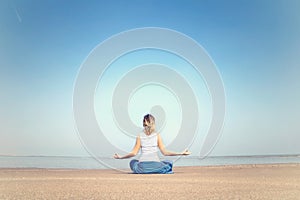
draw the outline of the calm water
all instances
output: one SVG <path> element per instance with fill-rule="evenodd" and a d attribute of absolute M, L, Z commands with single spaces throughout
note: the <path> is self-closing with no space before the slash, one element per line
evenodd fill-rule
<path fill-rule="evenodd" d="M 100 163 L 102 162 L 107 165 L 112 166 L 119 169 L 127 169 L 130 159 L 121 160 L 117 160 L 110 158 L 100 158 L 101 162 L 91 157 L 69 157 L 57 156 L 59 157 L 51 156 L 0 156 L 0 168 L 52 168 L 93 169 L 105 169 L 110 168 Z M 265 164 L 288 163 L 300 163 L 300 155 L 293 155 L 289 156 L 257 156 L 219 157 L 207 157 L 203 159 L 199 159 L 198 157 L 182 157 L 176 160 L 172 156 L 169 160 L 173 160 L 175 166 L 205 166 L 228 165 L 253 164 Z"/>

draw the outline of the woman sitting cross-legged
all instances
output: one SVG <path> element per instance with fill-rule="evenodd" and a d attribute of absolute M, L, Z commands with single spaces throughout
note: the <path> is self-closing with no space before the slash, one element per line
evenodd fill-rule
<path fill-rule="evenodd" d="M 115 159 L 123 159 L 132 157 L 136 156 L 141 148 L 141 155 L 138 161 L 135 159 L 130 161 L 130 167 L 133 173 L 142 174 L 149 174 L 153 173 L 160 174 L 168 174 L 173 173 L 172 169 L 173 165 L 172 161 L 160 161 L 158 155 L 158 148 L 164 156 L 171 156 L 188 155 L 191 153 L 187 150 L 183 151 L 185 152 L 180 153 L 168 151 L 165 147 L 162 141 L 160 134 L 155 132 L 155 119 L 152 115 L 148 114 L 144 116 L 143 122 L 144 132 L 137 136 L 135 146 L 132 151 L 128 154 L 123 156 L 116 154 L 114 156 Z"/>

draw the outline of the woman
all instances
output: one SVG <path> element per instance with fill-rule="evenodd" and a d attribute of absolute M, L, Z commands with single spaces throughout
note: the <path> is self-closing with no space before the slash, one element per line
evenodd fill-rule
<path fill-rule="evenodd" d="M 130 163 L 130 167 L 133 173 L 145 174 L 154 173 L 173 173 L 172 168 L 173 164 L 172 161 L 160 161 L 158 155 L 158 148 L 164 156 L 171 156 L 188 155 L 191 153 L 187 150 L 183 151 L 185 152 L 180 153 L 168 151 L 165 147 L 162 141 L 160 134 L 155 132 L 155 118 L 150 114 L 144 115 L 143 124 L 144 129 L 142 134 L 137 136 L 135 145 L 133 149 L 129 154 L 122 156 L 115 154 L 114 157 L 116 159 L 123 159 L 132 157 L 136 156 L 141 147 L 141 155 L 139 160 L 134 159 Z"/>

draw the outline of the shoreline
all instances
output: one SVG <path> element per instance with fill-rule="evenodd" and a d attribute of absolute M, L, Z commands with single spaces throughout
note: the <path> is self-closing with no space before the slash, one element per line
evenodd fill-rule
<path fill-rule="evenodd" d="M 125 169 L 129 169 L 129 159 L 120 160 L 116 160 L 112 158 L 105 158 L 97 160 L 97 159 L 90 157 L 42 157 L 38 156 L 28 157 L 27 156 L 23 157 L 0 156 L 0 168 L 56 168 L 79 169 L 104 169 L 112 167 L 112 168 Z M 203 158 L 188 156 L 190 157 L 171 158 L 165 157 L 160 160 L 170 160 L 174 162 L 174 166 L 217 166 L 238 165 L 267 164 L 300 163 L 300 156 L 260 156 L 244 157 L 246 156 L 238 157 L 207 157 Z"/>

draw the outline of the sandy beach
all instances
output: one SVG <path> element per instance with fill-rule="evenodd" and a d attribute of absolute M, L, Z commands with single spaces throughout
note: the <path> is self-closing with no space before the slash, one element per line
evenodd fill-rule
<path fill-rule="evenodd" d="M 163 175 L 155 174 L 147 175 L 131 174 L 113 170 L 83 170 L 49 169 L 0 169 L 0 199 L 153 199 L 249 199 L 300 199 L 300 164 L 273 164 L 271 165 L 250 165 L 228 166 L 194 167 L 174 167 L 174 174 Z"/>

